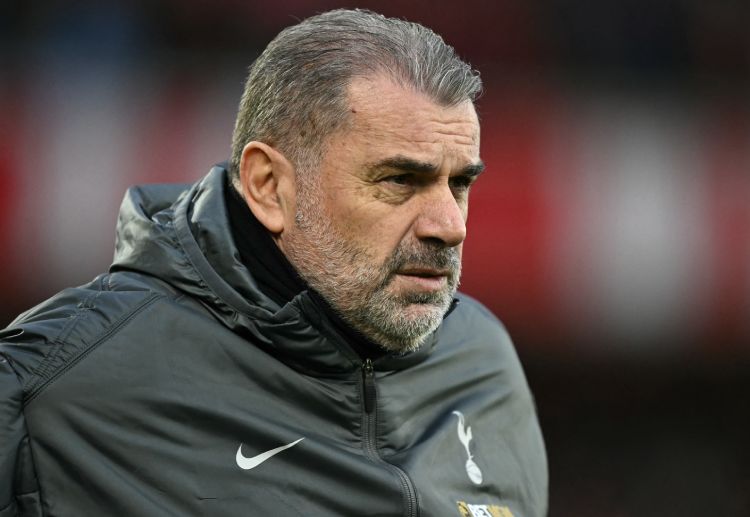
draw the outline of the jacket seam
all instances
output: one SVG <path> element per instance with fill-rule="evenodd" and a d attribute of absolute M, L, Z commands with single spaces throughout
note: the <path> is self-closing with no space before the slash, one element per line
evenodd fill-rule
<path fill-rule="evenodd" d="M 105 274 L 107 275 L 103 275 L 100 281 L 100 285 L 102 290 L 108 292 L 112 291 L 111 290 L 110 280 L 111 276 L 110 274 Z"/>
<path fill-rule="evenodd" d="M 51 351 L 44 357 L 40 363 L 34 370 L 34 374 L 36 379 L 28 391 L 33 391 L 39 383 L 41 379 L 45 378 L 55 359 L 61 351 L 62 345 L 70 334 L 77 323 L 79 322 L 85 311 L 91 307 L 90 303 L 101 293 L 94 292 L 77 305 L 74 313 L 69 316 L 69 320 L 51 342 L 55 345 Z"/>
<path fill-rule="evenodd" d="M 31 491 L 22 493 L 14 493 L 14 497 L 16 497 L 16 498 L 34 494 L 39 494 L 41 493 L 39 489 Z"/>
<path fill-rule="evenodd" d="M 130 322 L 148 306 L 158 299 L 164 296 L 157 293 L 152 293 L 149 297 L 123 316 L 89 345 L 84 347 L 80 352 L 54 372 L 52 372 L 49 378 L 40 377 L 37 381 L 24 397 L 23 406 L 26 407 L 33 402 L 38 395 L 70 369 L 76 365 L 103 342 L 116 334 Z M 56 341 L 57 344 L 61 346 L 65 343 Z"/>

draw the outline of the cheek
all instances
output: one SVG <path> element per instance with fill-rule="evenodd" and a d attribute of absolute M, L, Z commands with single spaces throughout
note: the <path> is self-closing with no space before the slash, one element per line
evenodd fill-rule
<path fill-rule="evenodd" d="M 321 209 L 325 211 L 342 239 L 351 244 L 358 249 L 366 251 L 368 255 L 377 260 L 382 261 L 389 257 L 402 241 L 406 239 L 410 226 L 410 214 L 406 214 L 392 206 L 384 204 L 373 198 L 371 191 L 366 188 L 351 187 L 347 189 L 327 190 Z"/>
<path fill-rule="evenodd" d="M 406 238 L 408 225 L 403 222 L 394 221 L 381 217 L 373 217 L 359 218 L 351 216 L 341 220 L 339 224 L 342 236 L 359 249 L 365 251 L 376 263 L 381 263 L 388 259 Z"/>

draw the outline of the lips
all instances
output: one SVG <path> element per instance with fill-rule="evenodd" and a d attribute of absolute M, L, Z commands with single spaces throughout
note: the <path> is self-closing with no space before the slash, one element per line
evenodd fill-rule
<path fill-rule="evenodd" d="M 426 291 L 431 292 L 443 290 L 447 284 L 447 280 L 450 274 L 450 270 L 418 267 L 420 268 L 402 268 L 397 271 L 397 275 L 409 284 L 411 289 L 415 289 L 418 291 Z"/>
<path fill-rule="evenodd" d="M 451 273 L 451 271 L 446 269 L 424 268 L 403 268 L 399 270 L 398 269 L 397 274 L 408 276 L 412 276 L 428 278 L 439 277 L 448 277 Z"/>

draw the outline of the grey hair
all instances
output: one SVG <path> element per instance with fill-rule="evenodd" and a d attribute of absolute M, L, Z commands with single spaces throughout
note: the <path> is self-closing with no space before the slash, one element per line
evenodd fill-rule
<path fill-rule="evenodd" d="M 457 56 L 453 48 L 445 43 L 441 37 L 422 25 L 384 16 L 370 11 L 337 9 L 314 16 L 281 31 L 250 67 L 234 128 L 230 171 L 234 183 L 238 184 L 239 166 L 243 148 L 250 141 L 260 141 L 277 148 L 299 169 L 309 169 L 317 165 L 327 137 L 345 124 L 349 116 L 347 88 L 352 79 L 384 73 L 398 84 L 425 94 L 438 104 L 450 107 L 466 100 L 475 101 L 481 92 L 482 86 L 479 74 Z"/>

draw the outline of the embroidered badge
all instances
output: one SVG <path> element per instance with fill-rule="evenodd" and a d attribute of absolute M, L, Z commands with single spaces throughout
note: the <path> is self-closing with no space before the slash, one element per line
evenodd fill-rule
<path fill-rule="evenodd" d="M 465 448 L 468 458 L 465 464 L 466 471 L 469 478 L 474 484 L 479 485 L 482 483 L 483 476 L 481 471 L 477 465 L 473 460 L 473 455 L 471 454 L 469 445 L 472 439 L 472 432 L 471 427 L 465 427 L 465 419 L 463 414 L 457 410 L 452 413 L 458 417 L 458 426 L 457 428 L 458 438 Z"/>
<path fill-rule="evenodd" d="M 458 501 L 457 504 L 460 516 L 463 517 L 514 517 L 510 509 L 506 506 L 479 504 L 470 504 L 463 501 Z"/>

